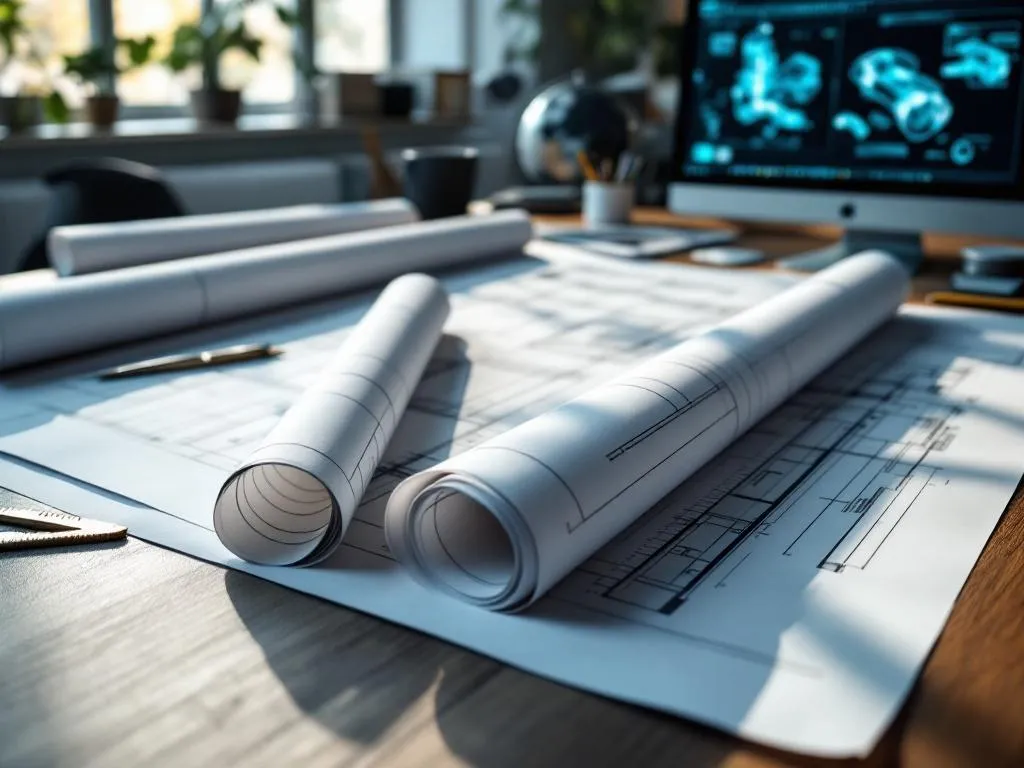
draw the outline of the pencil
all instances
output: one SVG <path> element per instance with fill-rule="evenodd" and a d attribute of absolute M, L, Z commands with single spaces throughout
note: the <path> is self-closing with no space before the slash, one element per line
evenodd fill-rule
<path fill-rule="evenodd" d="M 598 181 L 598 175 L 585 151 L 581 149 L 578 151 L 577 156 L 578 163 L 586 179 L 590 181 Z"/>
<path fill-rule="evenodd" d="M 1024 298 L 1006 298 L 949 291 L 941 291 L 927 294 L 924 300 L 930 304 L 945 305 L 1019 313 L 1024 313 Z"/>

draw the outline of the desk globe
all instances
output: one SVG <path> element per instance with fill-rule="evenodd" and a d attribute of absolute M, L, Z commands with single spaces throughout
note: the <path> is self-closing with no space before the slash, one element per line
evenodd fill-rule
<path fill-rule="evenodd" d="M 546 87 L 534 98 L 523 112 L 518 128 L 515 145 L 517 163 L 528 182 L 542 184 L 580 182 L 581 175 L 576 154 L 581 150 L 589 151 L 595 163 L 606 157 L 615 158 L 629 147 L 639 124 L 632 111 L 609 93 L 585 84 L 579 76 Z"/>

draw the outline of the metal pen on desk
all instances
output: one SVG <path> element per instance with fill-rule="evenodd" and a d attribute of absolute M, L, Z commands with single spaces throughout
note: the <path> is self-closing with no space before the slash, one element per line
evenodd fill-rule
<path fill-rule="evenodd" d="M 205 351 L 197 353 L 165 356 L 117 367 L 99 374 L 99 379 L 106 380 L 141 375 L 197 369 L 275 357 L 284 351 L 269 344 L 250 344 Z"/>

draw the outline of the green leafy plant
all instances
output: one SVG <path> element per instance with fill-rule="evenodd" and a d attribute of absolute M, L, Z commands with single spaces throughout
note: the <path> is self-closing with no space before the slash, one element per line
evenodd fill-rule
<path fill-rule="evenodd" d="M 609 74 L 635 68 L 640 51 L 652 50 L 655 68 L 659 74 L 669 74 L 674 71 L 675 35 L 677 28 L 666 25 L 655 25 L 659 4 L 644 0 L 585 0 L 573 5 L 566 22 L 567 39 L 576 60 L 583 69 L 594 74 Z M 540 53 L 538 36 L 533 32 L 540 20 L 540 0 L 504 0 L 501 11 L 503 17 L 518 22 L 518 27 L 511 34 L 505 50 L 506 65 L 521 61 L 535 62 Z"/>
<path fill-rule="evenodd" d="M 245 22 L 243 10 L 257 0 L 237 0 L 233 2 L 217 4 L 202 19 L 199 23 L 182 25 L 175 30 L 171 49 L 164 61 L 172 71 L 180 73 L 193 66 L 201 66 L 203 75 L 203 89 L 209 91 L 222 90 L 219 77 L 219 61 L 222 55 L 230 50 L 239 50 L 255 61 L 259 61 L 262 45 L 262 41 L 250 32 Z"/>
<path fill-rule="evenodd" d="M 24 20 L 23 13 L 25 4 L 24 0 L 0 0 L 0 52 L 4 58 L 0 62 L 0 76 L 4 75 L 9 68 L 28 47 L 28 29 Z"/>
<path fill-rule="evenodd" d="M 0 62 L 0 77 L 4 76 L 10 66 L 20 58 L 41 71 L 45 69 L 38 51 L 31 38 L 30 32 L 23 15 L 26 4 L 24 0 L 0 0 L 0 52 L 3 58 Z M 49 93 L 42 97 L 43 110 L 46 118 L 54 122 L 66 122 L 69 117 L 69 110 L 60 93 L 51 88 Z"/>
<path fill-rule="evenodd" d="M 22 15 L 24 4 L 23 0 L 0 0 L 0 45 L 4 52 L 4 66 L 11 60 L 16 45 L 16 41 L 19 36 L 27 32 Z"/>
<path fill-rule="evenodd" d="M 295 45 L 293 53 L 293 58 L 296 70 L 306 83 L 311 84 L 321 75 L 310 52 L 300 45 Z M 281 24 L 295 31 L 302 26 L 302 18 L 297 11 L 285 5 L 274 4 L 274 9 Z"/>
<path fill-rule="evenodd" d="M 156 41 L 154 37 L 150 36 L 144 38 L 116 40 L 113 47 L 94 46 L 80 54 L 64 57 L 65 72 L 78 79 L 84 84 L 93 84 L 99 93 L 105 95 L 114 95 L 114 82 L 117 76 L 146 65 L 150 61 Z"/>

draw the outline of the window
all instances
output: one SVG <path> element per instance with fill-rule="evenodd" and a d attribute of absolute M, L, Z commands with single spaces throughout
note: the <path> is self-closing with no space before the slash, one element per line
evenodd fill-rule
<path fill-rule="evenodd" d="M 196 22 L 200 17 L 200 0 L 113 0 L 113 14 L 115 34 L 121 38 L 136 38 L 151 35 L 157 39 L 153 62 L 141 69 L 125 74 L 119 79 L 118 90 L 123 103 L 134 105 L 185 105 L 188 101 L 188 91 L 199 86 L 199 74 L 193 72 L 191 76 L 176 75 L 160 62 L 169 52 L 175 29 L 182 24 Z"/>
<path fill-rule="evenodd" d="M 410 67 L 424 69 L 457 70 L 467 66 L 467 46 L 464 8 L 465 0 L 406 0 L 403 7 L 403 63 Z"/>
<path fill-rule="evenodd" d="M 0 93 L 7 95 L 18 93 L 44 94 L 58 84 L 63 70 L 63 56 L 83 52 L 90 44 L 87 0 L 25 0 L 23 17 L 28 33 L 17 47 L 15 60 L 3 66 L 0 76 Z"/>
<path fill-rule="evenodd" d="M 243 17 L 248 31 L 262 42 L 259 61 L 255 62 L 241 51 L 229 51 L 220 59 L 220 77 L 223 87 L 242 90 L 247 103 L 279 103 L 291 102 L 295 97 L 296 72 L 293 56 L 295 31 L 281 22 L 271 2 L 253 3 L 243 11 Z M 295 10 L 295 0 L 276 0 L 276 4 Z M 217 0 L 217 4 L 237 4 L 237 0 Z"/>
<path fill-rule="evenodd" d="M 389 18 L 387 0 L 316 0 L 315 7 L 316 33 L 316 63 L 319 70 L 327 72 L 377 72 L 387 68 L 389 61 L 389 42 L 388 38 Z"/>
<path fill-rule="evenodd" d="M 12 62 L 0 61 L 0 95 L 20 93 L 43 94 L 57 87 L 75 107 L 85 91 L 63 76 L 63 56 L 83 52 L 107 36 L 105 18 L 110 18 L 113 33 L 120 39 L 152 36 L 157 39 L 150 64 L 120 76 L 116 87 L 126 110 L 122 112 L 133 117 L 186 114 L 190 91 L 201 86 L 199 66 L 177 75 L 163 63 L 171 49 L 175 32 L 181 25 L 199 23 L 204 8 L 240 4 L 235 0 L 24 0 L 24 18 L 29 31 Z M 257 63 L 240 51 L 229 51 L 220 58 L 220 80 L 225 87 L 243 90 L 245 103 L 266 110 L 295 102 L 298 82 L 294 51 L 301 32 L 280 21 L 275 6 L 285 6 L 294 11 L 303 0 L 255 0 L 239 9 L 251 34 L 262 42 L 260 59 Z M 319 71 L 379 72 L 390 64 L 389 8 L 413 0 L 309 0 L 316 25 L 311 38 L 316 66 Z M 469 0 L 443 0 L 447 4 L 465 2 Z M 99 19 L 100 29 L 90 28 Z"/>

